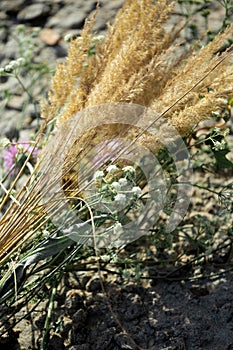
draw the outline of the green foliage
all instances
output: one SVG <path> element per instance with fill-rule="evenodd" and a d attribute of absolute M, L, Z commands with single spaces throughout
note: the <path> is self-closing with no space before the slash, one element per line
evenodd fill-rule
<path fill-rule="evenodd" d="M 178 4 L 180 5 L 181 12 L 189 21 L 186 28 L 186 40 L 192 42 L 200 39 L 200 32 L 199 28 L 200 22 L 198 25 L 196 21 L 192 19 L 199 14 L 199 18 L 203 17 L 203 22 L 206 33 L 206 42 L 211 41 L 215 37 L 218 32 L 210 30 L 210 24 L 211 6 L 215 5 L 215 1 L 211 0 L 178 0 Z M 232 23 L 233 7 L 232 0 L 215 0 L 224 8 L 224 16 L 223 20 L 222 25 L 219 29 L 219 32 L 223 30 Z M 232 42 L 231 38 L 229 38 L 229 43 L 226 43 L 226 47 L 229 47 Z"/>
<path fill-rule="evenodd" d="M 231 19 L 233 15 L 233 5 L 232 0 L 217 0 L 223 7 L 225 11 L 225 15 L 222 26 L 222 29 L 226 28 L 231 22 Z"/>
<path fill-rule="evenodd" d="M 24 25 L 18 25 L 16 32 L 11 34 L 11 38 L 15 40 L 16 46 L 16 59 L 9 62 L 3 67 L 0 68 L 0 76 L 8 78 L 11 77 L 15 78 L 18 83 L 18 86 L 22 94 L 26 92 L 25 100 L 23 104 L 22 119 L 24 118 L 24 111 L 30 103 L 34 106 L 34 112 L 38 119 L 39 117 L 38 103 L 40 98 L 45 96 L 38 96 L 37 87 L 39 82 L 41 82 L 45 77 L 50 78 L 53 72 L 53 71 L 46 62 L 36 62 L 37 50 L 36 42 L 40 29 L 35 27 L 29 35 L 26 28 Z M 2 100 L 1 111 L 3 112 L 5 108 L 12 98 L 12 92 L 8 90 L 4 90 Z M 19 129 L 20 125 L 18 125 Z"/>

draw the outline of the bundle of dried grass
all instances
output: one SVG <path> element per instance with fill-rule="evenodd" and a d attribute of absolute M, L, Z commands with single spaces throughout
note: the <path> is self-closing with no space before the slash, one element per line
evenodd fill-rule
<path fill-rule="evenodd" d="M 232 36 L 233 26 L 216 36 L 214 40 L 197 52 L 192 49 L 185 53 L 180 54 L 176 41 L 181 28 L 176 26 L 169 31 L 165 31 L 164 26 L 175 3 L 167 0 L 160 0 L 154 4 L 153 0 L 145 1 L 126 1 L 123 7 L 119 12 L 113 25 L 109 27 L 106 39 L 96 46 L 96 55 L 86 58 L 92 35 L 91 31 L 94 22 L 94 18 L 87 22 L 81 36 L 82 40 L 72 40 L 66 63 L 59 65 L 53 80 L 50 95 L 50 105 L 44 105 L 44 116 L 49 120 L 58 114 L 58 122 L 62 122 L 72 116 L 81 109 L 107 102 L 123 102 L 134 103 L 151 107 L 161 114 L 167 110 L 166 115 L 174 124 L 178 131 L 183 135 L 194 125 L 211 115 L 211 111 L 224 108 L 226 99 L 232 95 L 232 56 L 228 52 L 220 56 L 215 54 L 222 47 L 227 39 Z"/>
<path fill-rule="evenodd" d="M 233 94 L 232 56 L 230 50 L 220 56 L 215 54 L 225 42 L 228 37 L 232 34 L 233 26 L 229 27 L 225 32 L 220 34 L 210 43 L 197 52 L 190 51 L 180 54 L 176 43 L 176 39 L 182 27 L 176 27 L 166 32 L 164 25 L 172 11 L 174 4 L 168 0 L 160 0 L 155 3 L 151 0 L 136 1 L 132 0 L 127 0 L 118 14 L 113 26 L 109 26 L 107 35 L 104 41 L 96 43 L 96 55 L 88 55 L 93 38 L 92 29 L 96 16 L 86 22 L 81 38 L 72 40 L 66 61 L 58 66 L 52 82 L 52 89 L 49 94 L 49 102 L 43 106 L 43 115 L 46 121 L 42 129 L 53 119 L 57 117 L 57 122 L 60 126 L 80 110 L 107 102 L 122 102 L 138 104 L 149 107 L 156 112 L 156 117 L 161 116 L 168 118 L 181 135 L 185 135 L 194 125 L 210 116 L 212 111 L 225 109 L 225 100 Z M 5 260 L 38 230 L 48 219 L 43 207 L 39 205 L 41 199 L 40 188 L 34 179 L 30 186 L 26 186 L 17 196 L 17 202 L 13 202 L 1 219 L 0 256 L 0 261 Z M 76 165 L 82 158 L 83 144 L 90 147 L 102 134 L 96 129 L 85 134 L 75 147 Z M 141 143 L 156 151 L 161 146 L 157 141 L 142 135 Z M 130 139 L 138 138 L 140 132 L 134 128 L 126 128 Z M 43 183 L 44 188 L 48 190 L 59 180 L 55 178 L 49 184 Z M 150 113 L 147 120 L 148 128 L 155 121 Z M 58 203 L 51 201 L 51 212 L 56 209 Z M 71 163 L 67 162 L 66 174 L 71 170 Z M 106 133 L 111 136 L 112 129 L 106 129 Z M 114 132 L 121 133 L 122 127 Z"/>

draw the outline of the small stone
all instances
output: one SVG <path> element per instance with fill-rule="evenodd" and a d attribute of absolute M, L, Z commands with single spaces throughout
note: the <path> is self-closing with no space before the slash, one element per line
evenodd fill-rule
<path fill-rule="evenodd" d="M 16 95 L 12 97 L 7 104 L 7 108 L 11 110 L 22 111 L 23 106 L 25 102 L 25 97 L 24 95 L 18 96 Z"/>
<path fill-rule="evenodd" d="M 69 332 L 72 328 L 72 324 L 73 324 L 71 319 L 70 318 L 66 316 L 63 316 L 61 317 L 62 321 L 62 328 L 60 332 L 61 335 L 63 339 L 66 339 L 68 336 Z"/>
<path fill-rule="evenodd" d="M 55 333 L 54 333 L 49 341 L 48 346 L 48 350 L 55 350 L 53 349 L 59 350 L 63 350 L 65 349 L 63 340 L 61 336 L 59 334 Z"/>
<path fill-rule="evenodd" d="M 38 4 L 33 4 L 26 7 L 18 13 L 17 19 L 22 22 L 26 22 L 29 21 L 43 17 L 47 16 L 49 14 L 50 10 L 49 6 L 48 6 L 44 4 L 36 3 Z"/>
<path fill-rule="evenodd" d="M 77 290 L 74 289 L 67 292 L 66 296 L 65 307 L 66 313 L 70 316 L 71 316 L 77 311 L 82 308 L 83 308 L 83 301 Z"/>
<path fill-rule="evenodd" d="M 17 140 L 19 139 L 19 131 L 15 126 L 11 126 L 13 127 L 9 128 L 9 130 L 6 130 L 5 135 L 10 141 Z"/>
<path fill-rule="evenodd" d="M 2 10 L 7 13 L 16 13 L 22 9 L 24 4 L 26 3 L 26 0 L 17 0 L 11 1 L 7 0 L 5 1 L 1 1 L 0 8 Z"/>
<path fill-rule="evenodd" d="M 115 334 L 114 339 L 115 341 L 118 346 L 123 349 L 134 350 L 135 348 L 135 347 L 129 335 L 122 333 L 120 333 L 116 335 Z"/>
<path fill-rule="evenodd" d="M 86 288 L 88 292 L 98 292 L 102 291 L 100 280 L 99 278 L 95 278 L 93 279 L 87 284 Z"/>
<path fill-rule="evenodd" d="M 73 29 L 82 28 L 84 24 L 85 20 L 87 16 L 85 11 L 82 9 L 74 9 L 74 8 L 70 6 L 65 6 L 67 7 L 62 8 L 57 14 L 50 19 L 48 21 L 46 25 L 46 26 L 52 28 L 50 27 L 58 26 L 67 29 Z"/>
<path fill-rule="evenodd" d="M 101 333 L 101 334 L 96 342 L 96 349 L 100 350 L 104 349 L 108 349 L 112 348 L 112 341 L 114 338 L 115 332 L 115 328 L 107 328 L 109 329 L 104 329 Z"/>
<path fill-rule="evenodd" d="M 80 327 L 80 325 L 84 324 L 85 320 L 86 322 L 87 317 L 87 313 L 82 309 L 81 309 L 74 313 L 74 314 L 72 318 L 72 322 Z"/>
<path fill-rule="evenodd" d="M 67 348 L 67 350 L 90 350 L 90 346 L 87 344 L 84 344 L 80 345 L 72 345 L 72 346 Z"/>
<path fill-rule="evenodd" d="M 6 21 L 7 20 L 7 16 L 5 12 L 4 10 L 4 12 L 0 11 L 0 20 L 2 21 Z"/>
<path fill-rule="evenodd" d="M 50 46 L 54 46 L 60 41 L 61 37 L 58 33 L 53 30 L 48 28 L 44 28 L 40 33 L 40 37 L 46 44 Z"/>
<path fill-rule="evenodd" d="M 203 285 L 204 286 L 198 285 L 195 286 L 195 285 L 191 287 L 190 290 L 194 295 L 199 297 L 208 295 L 210 292 L 207 286 Z"/>
<path fill-rule="evenodd" d="M 6 28 L 0 28 L 0 42 L 4 42 L 2 43 L 6 42 L 7 38 L 7 32 Z"/>
<path fill-rule="evenodd" d="M 4 53 L 3 51 L 4 58 L 7 58 L 9 60 L 15 59 L 16 55 L 16 51 L 17 45 L 16 40 L 14 38 L 10 38 L 4 46 Z M 3 62 L 1 62 L 1 66 L 3 66 Z"/>
<path fill-rule="evenodd" d="M 6 136 L 7 132 L 8 134 L 10 130 L 15 127 L 15 126 L 18 121 L 18 115 L 14 112 L 16 111 L 10 110 L 12 111 L 5 111 L 3 115 L 2 117 L 1 115 L 1 124 L 0 133 L 0 137 Z"/>

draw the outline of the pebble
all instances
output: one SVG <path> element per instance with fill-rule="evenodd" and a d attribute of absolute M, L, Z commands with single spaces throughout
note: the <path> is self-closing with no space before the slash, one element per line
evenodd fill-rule
<path fill-rule="evenodd" d="M 48 28 L 45 28 L 41 31 L 40 36 L 40 37 L 44 43 L 50 46 L 55 46 L 60 41 L 61 37 L 57 32 Z"/>
<path fill-rule="evenodd" d="M 16 13 L 21 10 L 26 3 L 26 0 L 12 0 L 14 1 L 4 0 L 6 1 L 1 1 L 0 6 L 0 10 L 7 12 L 5 13 L 8 14 L 12 14 Z"/>
<path fill-rule="evenodd" d="M 7 133 L 8 133 L 13 129 L 19 118 L 18 118 L 17 114 L 14 110 L 10 110 L 6 113 L 2 113 L 1 118 L 0 136 L 1 137 L 5 137 Z"/>
<path fill-rule="evenodd" d="M 17 14 L 17 19 L 22 22 L 26 22 L 31 21 L 35 19 L 44 17 L 48 15 L 50 11 L 50 7 L 44 4 L 36 3 L 38 4 L 34 4 L 27 6 Z"/>
<path fill-rule="evenodd" d="M 47 22 L 47 26 L 50 27 L 60 26 L 61 28 L 68 29 L 74 29 L 78 28 L 80 29 L 83 27 L 86 16 L 87 15 L 85 11 L 81 9 L 77 11 L 78 10 L 74 11 L 74 9 L 71 5 L 61 9 L 61 10 Z"/>
<path fill-rule="evenodd" d="M 79 294 L 78 290 L 73 289 L 72 291 L 72 289 L 68 291 L 66 295 L 65 307 L 65 311 L 67 315 L 71 316 L 76 312 L 83 307 L 83 302 L 82 298 Z"/>
<path fill-rule="evenodd" d="M 55 350 L 53 349 L 60 350 L 64 350 L 65 346 L 64 348 L 64 342 L 60 335 L 55 333 L 50 337 L 49 343 L 48 346 L 48 348 L 46 349 L 51 350 Z"/>

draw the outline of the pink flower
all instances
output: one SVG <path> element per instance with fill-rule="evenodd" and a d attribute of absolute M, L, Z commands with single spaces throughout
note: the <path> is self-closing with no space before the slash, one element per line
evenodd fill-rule
<path fill-rule="evenodd" d="M 33 148 L 29 143 L 25 142 L 26 143 L 21 143 L 13 144 L 7 148 L 6 149 L 4 154 L 3 157 L 5 169 L 9 174 L 10 176 L 15 175 L 18 173 L 21 167 L 26 159 Z M 37 158 L 38 154 L 38 149 L 35 148 L 32 153 L 30 160 L 31 162 L 35 162 Z"/>

